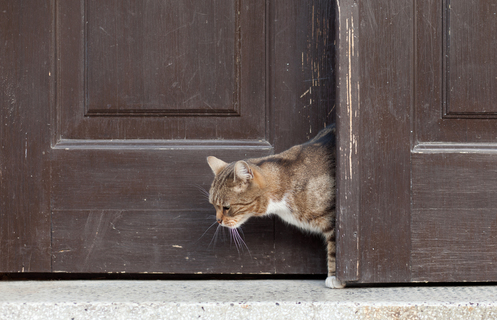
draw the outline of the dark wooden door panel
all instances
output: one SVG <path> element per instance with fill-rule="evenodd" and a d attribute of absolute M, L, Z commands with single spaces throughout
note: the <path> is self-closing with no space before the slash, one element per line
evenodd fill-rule
<path fill-rule="evenodd" d="M 270 56 L 266 51 L 266 4 L 262 1 L 169 3 L 130 1 L 85 1 L 70 3 L 57 1 L 58 60 L 58 99 L 55 111 L 57 124 L 53 134 L 52 190 L 54 261 L 54 270 L 87 272 L 244 273 L 325 273 L 323 244 L 321 240 L 303 235 L 272 219 L 251 223 L 244 230 L 251 254 L 240 253 L 226 245 L 215 252 L 208 251 L 210 238 L 202 238 L 194 251 L 191 246 L 213 223 L 211 206 L 196 186 L 209 189 L 212 175 L 205 161 L 207 155 L 215 155 L 227 161 L 267 155 L 275 151 L 269 141 L 276 135 L 287 144 L 304 141 L 327 122 L 333 104 L 324 102 L 312 103 L 312 97 L 323 97 L 327 91 L 319 88 L 328 82 L 315 78 L 306 88 L 311 103 L 303 105 L 304 115 L 293 118 L 286 105 L 266 101 L 266 79 Z M 327 24 L 323 28 L 329 35 L 330 4 L 319 12 Z M 291 66 L 294 73 L 303 72 L 302 52 L 298 51 L 299 65 Z M 284 72 L 270 73 L 282 79 L 289 76 L 290 68 L 286 62 Z M 288 124 L 305 117 L 306 124 L 297 130 Z M 70 229 L 84 223 L 86 228 L 78 234 L 71 234 Z M 301 47 L 309 42 L 309 36 L 304 32 L 299 39 Z M 113 227 L 117 223 L 127 231 L 121 236 Z M 283 137 L 283 128 L 290 128 L 287 136 Z M 308 20 L 305 29 L 298 30 L 313 30 Z M 284 88 L 300 86 L 297 81 Z M 302 16 L 309 17 L 310 5 Z M 124 217 L 112 222 L 117 213 Z M 286 25 L 271 27 L 287 30 Z M 206 235 L 212 237 L 213 228 Z M 302 108 L 294 102 L 293 108 Z"/>
<path fill-rule="evenodd" d="M 494 1 L 419 1 L 416 6 L 417 20 L 417 54 L 415 74 L 414 139 L 412 158 L 412 225 L 412 281 L 497 281 L 497 269 L 494 265 L 497 240 L 492 229 L 497 222 L 495 194 L 497 186 L 495 172 L 497 168 L 497 120 L 495 116 L 497 96 L 494 89 L 497 83 L 496 26 Z"/>
<path fill-rule="evenodd" d="M 413 154 L 413 179 L 412 244 L 412 281 L 433 281 L 444 282 L 468 280 L 473 281 L 497 281 L 497 199 L 495 195 L 497 191 L 497 153 L 493 153 L 452 153 L 442 152 Z"/>
<path fill-rule="evenodd" d="M 497 84 L 497 59 L 492 48 L 497 46 L 494 29 L 495 19 L 488 19 L 490 12 L 484 11 L 484 8 L 494 8 L 492 1 L 457 1 L 453 4 L 448 1 L 425 1 L 416 3 L 417 21 L 416 38 L 417 42 L 416 51 L 417 58 L 416 79 L 416 97 L 414 126 L 416 143 L 491 143 L 496 141 L 497 122 L 493 113 L 497 96 L 494 89 Z M 487 32 L 481 32 L 484 28 Z"/>
<path fill-rule="evenodd" d="M 0 138 L 1 142 L 0 157 L 0 272 L 49 272 L 51 267 L 50 222 L 50 195 L 49 191 L 50 171 L 49 163 L 50 153 L 50 137 L 42 132 L 49 133 L 50 115 L 46 107 L 52 102 L 51 97 L 53 72 L 50 61 L 52 40 L 51 31 L 52 8 L 48 2 L 36 2 L 0 1 L 0 102 Z"/>
<path fill-rule="evenodd" d="M 413 210 L 413 231 L 412 254 L 413 264 L 411 282 L 465 282 L 469 281 L 478 282 L 497 282 L 497 268 L 495 262 L 497 258 L 497 244 L 495 232 L 497 226 L 495 208 L 458 208 L 454 209 L 417 209 Z"/>
<path fill-rule="evenodd" d="M 495 193 L 497 186 L 497 122 L 495 111 L 497 71 L 495 2 L 490 0 L 476 1 L 451 0 L 403 1 L 384 0 L 374 2 L 340 1 L 339 83 L 338 128 L 339 136 L 337 273 L 341 280 L 362 283 L 382 282 L 453 281 L 497 281 L 496 257 L 497 239 L 494 231 L 497 221 Z"/>
<path fill-rule="evenodd" d="M 87 85 L 86 115 L 141 115 L 238 114 L 238 110 L 240 53 L 240 6 L 240 1 L 178 1 L 174 2 L 148 1 L 85 1 L 85 8 L 87 48 L 85 53 Z"/>
<path fill-rule="evenodd" d="M 205 161 L 207 155 L 215 155 L 227 161 L 267 155 L 305 141 L 334 120 L 333 38 L 334 3 L 320 0 L 286 2 L 240 1 L 78 1 L 21 2 L 11 0 L 2 2 L 0 11 L 9 19 L 0 19 L 3 44 L 1 50 L 2 90 L 1 164 L 0 257 L 0 272 L 51 272 L 266 273 L 326 273 L 324 245 L 322 239 L 304 234 L 272 218 L 249 221 L 243 230 L 249 250 L 238 251 L 220 231 L 216 244 L 212 241 L 215 231 L 214 212 L 197 186 L 208 190 L 213 175 Z"/>
<path fill-rule="evenodd" d="M 216 273 L 232 274 L 243 273 L 276 273 L 277 269 L 274 257 L 274 228 L 271 219 L 256 219 L 249 221 L 243 229 L 248 248 L 241 244 L 236 250 L 236 244 L 231 241 L 227 230 L 219 230 L 216 237 L 213 232 L 204 233 L 214 222 L 213 211 L 204 207 L 194 211 L 190 209 L 136 210 L 89 210 L 55 211 L 53 215 L 53 272 L 88 272 L 105 273 L 109 272 L 201 274 Z"/>
<path fill-rule="evenodd" d="M 252 145 L 240 142 L 231 145 L 213 144 L 209 147 L 200 148 L 199 144 L 188 145 L 162 146 L 141 145 L 104 145 L 97 149 L 88 149 L 86 144 L 82 150 L 74 146 L 65 145 L 62 149 L 54 148 L 54 163 L 52 171 L 53 184 L 52 191 L 52 207 L 57 210 L 87 210 L 112 209 L 116 210 L 181 209 L 210 209 L 211 206 L 198 187 L 208 190 L 213 176 L 206 165 L 206 157 L 213 154 L 228 161 L 232 161 L 242 158 L 259 157 L 271 154 L 274 149 L 267 143 Z"/>
<path fill-rule="evenodd" d="M 56 119 L 57 124 L 53 139 L 52 184 L 53 266 L 55 271 L 78 272 L 120 272 L 225 273 L 234 268 L 228 261 L 235 258 L 229 246 L 223 246 L 218 255 L 208 250 L 210 240 L 206 237 L 196 241 L 214 222 L 211 206 L 198 187 L 208 190 L 213 175 L 206 164 L 206 156 L 215 155 L 228 161 L 271 154 L 274 150 L 266 140 L 265 70 L 265 40 L 264 36 L 265 4 L 260 1 L 247 5 L 242 1 L 226 2 L 96 1 L 87 0 L 78 2 L 57 1 L 58 71 Z M 260 238 L 252 243 L 254 256 L 239 254 L 245 260 L 235 272 L 275 272 L 274 255 L 264 248 L 273 244 L 274 220 L 268 220 L 260 229 Z M 255 234 L 255 227 L 248 225 L 247 234 Z M 79 225 L 80 233 L 70 232 Z"/>
<path fill-rule="evenodd" d="M 471 117 L 497 117 L 497 65 L 496 61 L 497 43 L 497 4 L 493 1 L 479 1 L 451 0 L 446 1 L 444 11 L 445 16 L 444 31 L 446 59 L 447 64 L 444 73 L 446 80 L 445 88 L 446 92 L 445 111 L 445 116 L 458 118 Z"/>
<path fill-rule="evenodd" d="M 66 139 L 264 139 L 266 134 L 265 77 L 265 5 L 263 1 L 251 2 L 249 6 L 242 1 L 209 2 L 205 1 L 182 2 L 140 1 L 57 1 L 57 16 L 56 23 L 58 44 L 57 51 L 57 124 L 54 141 Z"/>
<path fill-rule="evenodd" d="M 88 149 L 88 145 L 64 145 L 62 149 L 54 149 L 52 201 L 52 211 L 54 271 L 79 272 L 147 272 L 180 273 L 227 273 L 236 272 L 275 273 L 274 250 L 266 249 L 274 246 L 274 220 L 263 221 L 244 227 L 246 239 L 253 255 L 246 250 L 238 255 L 235 245 L 229 246 L 226 241 L 214 247 L 210 244 L 216 226 L 207 231 L 215 221 L 212 207 L 200 189 L 209 190 L 212 174 L 206 164 L 206 156 L 213 154 L 230 162 L 240 158 L 258 157 L 271 154 L 273 150 L 269 144 L 252 145 L 241 142 L 230 145 L 213 142 L 201 148 L 199 142 L 189 145 L 178 144 L 173 147 L 149 144 L 98 145 L 92 149 Z M 200 237 L 207 230 L 206 237 Z M 242 259 L 233 265 L 235 259 Z"/>

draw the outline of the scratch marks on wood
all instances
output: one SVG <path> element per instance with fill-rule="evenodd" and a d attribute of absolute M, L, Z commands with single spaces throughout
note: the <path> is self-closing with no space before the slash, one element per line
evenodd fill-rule
<path fill-rule="evenodd" d="M 357 138 L 355 134 L 353 118 L 357 117 L 357 108 L 354 108 L 353 103 L 353 80 L 352 67 L 355 48 L 354 37 L 355 39 L 354 30 L 354 21 L 353 16 L 346 20 L 346 27 L 348 39 L 347 40 L 348 48 L 347 52 L 348 62 L 348 66 L 346 78 L 346 82 L 347 100 L 346 102 L 347 114 L 349 121 L 349 156 L 349 174 L 348 179 L 352 179 L 353 173 L 353 168 L 352 153 L 357 154 Z M 359 91 L 359 84 L 357 81 L 357 94 Z"/>
<path fill-rule="evenodd" d="M 300 97 L 301 98 L 303 98 L 305 95 L 313 93 L 312 92 L 312 87 L 309 87 L 309 89 L 303 93 Z"/>
<path fill-rule="evenodd" d="M 105 234 L 105 230 L 102 230 L 102 222 L 104 214 L 101 212 L 99 215 L 97 226 L 96 230 L 93 236 L 88 235 L 90 236 L 86 239 L 91 239 L 90 245 L 83 263 L 83 270 L 86 270 L 88 267 L 89 261 L 95 247 L 103 237 Z M 92 228 L 92 221 L 91 221 L 94 216 L 94 214 L 90 214 L 86 222 L 85 227 L 85 231 L 89 232 Z"/>
<path fill-rule="evenodd" d="M 330 123 L 334 121 L 334 113 L 329 112 L 333 109 L 335 95 L 330 93 L 335 86 L 334 70 L 335 66 L 335 34 L 334 30 L 335 12 L 335 3 L 315 0 L 302 3 L 302 7 L 295 18 L 302 25 L 298 31 L 302 35 L 297 40 L 302 42 L 301 51 L 296 52 L 295 56 L 287 59 L 282 67 L 287 71 L 300 72 L 303 77 L 297 97 L 301 99 L 299 103 L 299 114 L 302 121 L 306 122 L 306 134 L 309 139 L 313 133 Z M 320 115 L 318 122 L 315 115 Z"/>
<path fill-rule="evenodd" d="M 339 166 L 337 172 L 339 188 L 337 198 L 337 275 L 344 281 L 358 281 L 360 268 L 359 252 L 360 240 L 358 219 L 360 210 L 360 186 L 358 145 L 360 128 L 359 118 L 360 110 L 359 83 L 360 79 L 359 58 L 356 51 L 358 47 L 356 42 L 359 11 L 358 4 L 354 1 L 341 0 L 338 5 L 339 23 L 340 27 L 338 40 L 339 44 L 338 57 L 339 104 L 337 110 L 337 121 L 339 133 L 339 138 L 337 142 L 339 149 L 338 162 Z"/>
<path fill-rule="evenodd" d="M 114 213 L 110 213 L 103 211 L 89 213 L 86 221 L 84 229 L 85 239 L 85 247 L 87 248 L 87 252 L 84 261 L 82 271 L 89 269 L 89 265 L 92 261 L 92 256 L 96 248 L 100 247 L 102 243 L 106 237 L 107 232 L 110 230 L 117 230 L 115 226 L 122 217 L 122 210 Z M 62 250 L 61 252 L 69 252 L 72 250 Z"/>
<path fill-rule="evenodd" d="M 112 36 L 101 26 L 98 28 L 103 31 L 107 36 Z"/>

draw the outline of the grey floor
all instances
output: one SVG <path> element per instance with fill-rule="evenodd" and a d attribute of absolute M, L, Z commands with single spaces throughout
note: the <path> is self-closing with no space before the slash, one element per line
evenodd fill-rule
<path fill-rule="evenodd" d="M 0 319 L 270 319 L 497 319 L 497 286 L 416 287 L 352 288 L 333 290 L 324 287 L 324 281 L 318 280 L 186 281 L 108 281 L 22 281 L 0 282 Z"/>

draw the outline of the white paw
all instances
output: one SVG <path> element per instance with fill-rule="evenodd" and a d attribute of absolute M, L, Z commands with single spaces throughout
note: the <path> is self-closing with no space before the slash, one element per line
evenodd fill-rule
<path fill-rule="evenodd" d="M 334 276 L 328 276 L 325 282 L 325 286 L 329 288 L 336 289 L 341 289 L 345 287 L 345 284 L 340 281 Z"/>

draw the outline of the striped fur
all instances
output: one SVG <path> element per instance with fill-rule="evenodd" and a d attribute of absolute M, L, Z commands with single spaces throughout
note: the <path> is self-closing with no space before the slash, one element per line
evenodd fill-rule
<path fill-rule="evenodd" d="M 339 287 L 340 282 L 335 277 L 335 161 L 336 157 L 335 142 L 335 126 L 331 125 L 324 129 L 313 139 L 304 144 L 295 146 L 279 154 L 262 158 L 249 159 L 228 163 L 214 157 L 208 157 L 207 161 L 215 175 L 209 194 L 209 200 L 216 210 L 216 219 L 222 225 L 229 228 L 237 228 L 252 216 L 277 215 L 288 223 L 294 225 L 303 230 L 321 234 L 327 243 L 328 255 L 328 277 L 326 284 L 332 287 Z"/>

